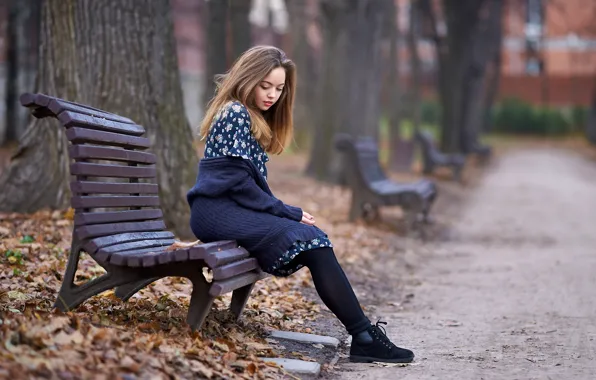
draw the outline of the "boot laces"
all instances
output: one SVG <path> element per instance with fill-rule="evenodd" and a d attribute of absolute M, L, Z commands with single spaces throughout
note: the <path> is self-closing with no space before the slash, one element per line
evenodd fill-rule
<path fill-rule="evenodd" d="M 385 328 L 380 325 L 387 325 L 388 323 L 379 319 L 373 327 L 372 331 L 374 336 L 377 337 L 380 342 L 385 346 L 390 349 L 393 347 L 393 344 L 388 337 L 387 337 Z"/>

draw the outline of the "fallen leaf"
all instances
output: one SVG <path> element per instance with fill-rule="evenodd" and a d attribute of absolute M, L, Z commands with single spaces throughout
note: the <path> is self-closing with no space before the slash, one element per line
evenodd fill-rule
<path fill-rule="evenodd" d="M 220 350 L 224 352 L 228 352 L 229 351 L 229 347 L 225 344 L 215 341 L 211 343 L 213 344 L 212 345 Z"/>
<path fill-rule="evenodd" d="M 84 336 L 76 329 L 73 333 L 69 334 L 64 331 L 62 331 L 52 338 L 51 341 L 55 344 L 63 346 L 64 345 L 71 345 L 69 344 L 80 345 L 84 340 Z"/>
<path fill-rule="evenodd" d="M 27 301 L 30 297 L 30 296 L 24 293 L 14 290 L 7 292 L 8 297 L 11 299 L 19 301 Z"/>

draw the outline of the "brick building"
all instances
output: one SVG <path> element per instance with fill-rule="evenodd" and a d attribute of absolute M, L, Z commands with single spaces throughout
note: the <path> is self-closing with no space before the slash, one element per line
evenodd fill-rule
<path fill-rule="evenodd" d="M 546 103 L 554 105 L 589 104 L 593 94 L 596 78 L 596 0 L 506 0 L 503 20 L 504 32 L 502 78 L 500 96 L 516 96 L 534 103 Z"/>
<path fill-rule="evenodd" d="M 546 103 L 558 106 L 565 106 L 575 104 L 588 105 L 593 95 L 596 79 L 596 0 L 504 0 L 505 4 L 503 23 L 504 31 L 502 76 L 500 98 L 514 96 L 533 103 Z M 202 115 L 205 62 L 205 41 L 203 27 L 205 19 L 205 0 L 171 0 L 177 44 L 182 86 L 184 91 L 186 112 L 191 125 L 196 127 Z M 436 68 L 432 43 L 428 41 L 419 41 L 419 48 L 424 72 L 428 73 L 426 85 L 427 93 L 433 90 L 433 73 Z M 281 39 L 269 27 L 263 27 L 264 16 L 251 15 L 253 22 L 253 43 L 275 43 L 288 40 Z M 318 51 L 321 47 L 321 31 L 316 22 L 317 0 L 304 0 L 310 22 L 308 34 L 311 45 Z M 0 1 L 0 99 L 4 99 L 4 68 L 5 56 L 6 10 L 7 1 Z M 399 24 L 403 37 L 409 28 L 409 0 L 394 0 L 399 7 Z M 408 52 L 404 40 L 400 51 L 402 76 L 409 76 Z M 278 8 L 283 5 L 283 0 L 253 0 L 253 4 Z M 3 114 L 3 102 L 0 101 L 0 114 Z"/>

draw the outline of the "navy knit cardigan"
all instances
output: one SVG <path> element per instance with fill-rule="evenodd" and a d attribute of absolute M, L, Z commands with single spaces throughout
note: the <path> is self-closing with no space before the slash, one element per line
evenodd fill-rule
<path fill-rule="evenodd" d="M 235 240 L 255 257 L 263 270 L 269 272 L 271 268 L 294 243 L 307 241 L 327 235 L 318 228 L 300 223 L 302 216 L 302 209 L 287 205 L 274 197 L 265 179 L 252 161 L 238 157 L 222 156 L 223 157 L 204 158 L 200 161 L 197 182 L 187 194 L 187 199 L 191 209 L 191 228 L 196 237 L 204 243 L 221 240 Z"/>

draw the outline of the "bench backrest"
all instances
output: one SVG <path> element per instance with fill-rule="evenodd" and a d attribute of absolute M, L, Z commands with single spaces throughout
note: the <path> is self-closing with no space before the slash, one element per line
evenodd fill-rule
<path fill-rule="evenodd" d="M 348 135 L 340 134 L 335 138 L 335 145 L 338 150 L 344 153 L 345 157 L 344 168 L 346 172 L 348 181 L 351 186 L 363 186 L 370 187 L 371 183 L 379 181 L 386 180 L 387 178 L 379 162 L 379 153 L 378 146 L 374 139 L 369 137 L 360 137 L 354 138 Z"/>
<path fill-rule="evenodd" d="M 72 192 L 71 205 L 75 211 L 73 240 L 79 241 L 83 246 L 90 242 L 98 248 L 123 241 L 123 235 L 129 236 L 129 240 L 138 232 L 151 233 L 157 240 L 162 239 L 161 245 L 169 245 L 173 240 L 173 235 L 166 231 L 162 217 L 156 180 L 156 155 L 147 151 L 150 146 L 149 138 L 143 137 L 145 131 L 143 127 L 124 117 L 98 109 L 41 94 L 28 94 L 21 95 L 21 104 L 31 109 L 33 115 L 39 118 L 56 117 L 66 129 L 66 135 L 69 141 L 70 172 L 75 179 L 69 184 Z"/>

